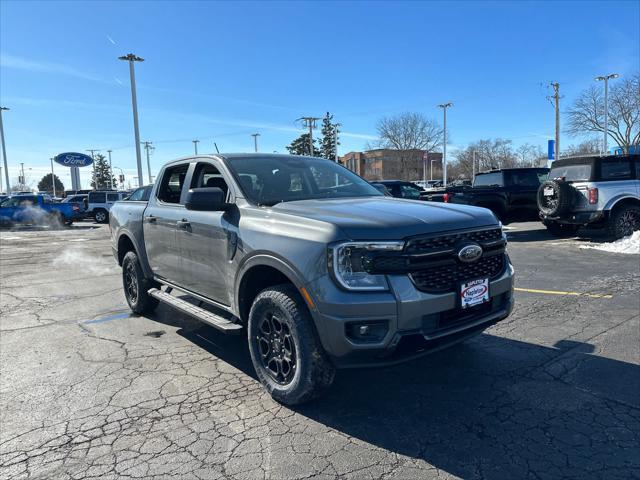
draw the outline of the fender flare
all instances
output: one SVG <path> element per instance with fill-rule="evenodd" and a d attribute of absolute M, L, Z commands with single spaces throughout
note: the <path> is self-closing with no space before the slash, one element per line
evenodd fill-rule
<path fill-rule="evenodd" d="M 603 209 L 605 211 L 609 211 L 613 209 L 620 201 L 627 200 L 633 200 L 636 202 L 640 203 L 640 198 L 628 193 L 624 193 L 616 196 L 608 200 Z"/>
<path fill-rule="evenodd" d="M 125 237 L 132 243 L 141 265 L 142 269 L 144 273 L 147 278 L 152 279 L 153 277 L 153 273 L 146 257 L 146 253 L 137 240 L 128 230 L 126 230 L 119 233 L 117 240 L 116 247 L 120 244 L 120 240 Z M 117 251 L 118 258 L 121 252 Z"/>

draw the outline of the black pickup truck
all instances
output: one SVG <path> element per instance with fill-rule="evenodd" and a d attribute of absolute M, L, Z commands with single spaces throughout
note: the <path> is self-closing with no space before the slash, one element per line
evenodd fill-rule
<path fill-rule="evenodd" d="M 448 203 L 463 204 L 484 207 L 489 209 L 504 223 L 516 220 L 538 220 L 537 192 L 540 184 L 546 180 L 549 172 L 549 168 L 510 168 L 483 172 L 476 175 L 472 186 L 456 186 L 424 194 L 421 199 L 433 201 L 440 201 Z"/>

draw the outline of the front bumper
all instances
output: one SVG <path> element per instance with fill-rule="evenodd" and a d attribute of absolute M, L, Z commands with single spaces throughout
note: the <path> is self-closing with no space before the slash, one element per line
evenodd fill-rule
<path fill-rule="evenodd" d="M 430 294 L 417 290 L 407 275 L 389 275 L 390 292 L 346 292 L 338 288 L 329 277 L 322 277 L 306 286 L 316 300 L 316 308 L 312 313 L 323 346 L 337 367 L 342 368 L 389 365 L 409 360 L 449 346 L 478 333 L 508 316 L 513 309 L 513 270 L 510 261 L 502 274 L 490 282 L 491 302 L 463 311 L 457 308 L 457 292 Z M 386 334 L 379 341 L 369 342 L 354 341 L 347 333 L 349 325 L 373 324 L 388 324 Z"/>

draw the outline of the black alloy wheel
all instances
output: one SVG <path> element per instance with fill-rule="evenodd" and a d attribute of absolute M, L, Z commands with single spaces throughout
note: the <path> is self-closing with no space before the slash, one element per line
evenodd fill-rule
<path fill-rule="evenodd" d="M 294 338 L 291 332 L 291 328 L 283 318 L 278 316 L 277 312 L 269 310 L 264 312 L 260 321 L 257 335 L 257 339 L 260 355 L 262 365 L 271 378 L 280 385 L 286 385 L 290 383 L 295 375 L 296 365 L 296 347 Z"/>

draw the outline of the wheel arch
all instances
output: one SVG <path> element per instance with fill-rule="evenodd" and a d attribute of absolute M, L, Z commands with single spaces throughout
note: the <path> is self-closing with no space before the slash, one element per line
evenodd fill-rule
<path fill-rule="evenodd" d="M 153 273 L 147 261 L 147 258 L 144 249 L 139 244 L 134 235 L 132 235 L 128 232 L 123 232 L 118 236 L 117 247 L 117 257 L 118 265 L 122 267 L 122 262 L 127 252 L 134 251 L 138 257 L 142 269 L 146 277 L 150 279 L 153 278 Z"/>
<path fill-rule="evenodd" d="M 614 197 L 608 201 L 604 208 L 604 210 L 612 211 L 623 206 L 629 205 L 640 206 L 640 198 L 628 194 L 625 194 Z"/>
<path fill-rule="evenodd" d="M 293 285 L 298 291 L 303 287 L 304 283 L 300 274 L 284 260 L 269 254 L 256 254 L 244 261 L 236 276 L 235 285 L 235 306 L 239 317 L 243 323 L 247 321 L 249 312 L 254 299 L 260 291 L 270 286 L 286 283 Z"/>

